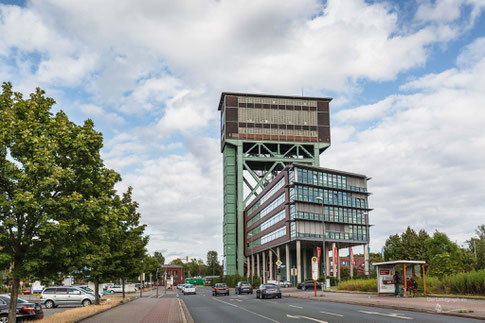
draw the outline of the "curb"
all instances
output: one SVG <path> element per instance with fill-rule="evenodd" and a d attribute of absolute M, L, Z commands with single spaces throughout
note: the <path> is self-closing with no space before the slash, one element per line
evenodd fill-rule
<path fill-rule="evenodd" d="M 302 297 L 291 295 L 282 295 L 290 298 L 294 298 L 312 300 L 327 302 L 340 303 L 354 305 L 365 306 L 398 310 L 413 312 L 417 312 L 429 314 L 434 314 L 452 316 L 480 320 L 485 320 L 485 316 L 477 316 L 467 315 L 464 313 L 442 312 L 439 313 L 437 312 L 424 309 L 405 307 L 392 305 L 378 304 L 371 303 L 369 304 L 365 303 L 348 301 L 332 300 L 322 298 L 322 299 Z"/>
<path fill-rule="evenodd" d="M 76 321 L 73 322 L 76 323 L 81 322 L 83 321 L 93 317 L 97 315 L 105 312 L 115 308 L 121 306 L 125 304 L 127 304 L 137 299 L 138 298 L 134 298 L 126 302 L 120 303 L 110 308 L 102 310 L 80 319 Z"/>

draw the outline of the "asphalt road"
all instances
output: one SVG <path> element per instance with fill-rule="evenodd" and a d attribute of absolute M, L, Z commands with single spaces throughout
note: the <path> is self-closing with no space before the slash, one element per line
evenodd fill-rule
<path fill-rule="evenodd" d="M 408 321 L 423 322 L 477 322 L 476 320 L 460 318 L 451 316 L 404 311 L 398 311 L 378 308 L 327 302 L 315 301 L 291 298 L 273 299 L 256 299 L 256 294 L 240 295 L 235 295 L 234 290 L 231 290 L 230 296 L 221 296 L 213 297 L 210 287 L 197 287 L 197 295 L 179 295 L 186 305 L 195 322 L 229 322 L 233 323 L 240 322 L 249 322 L 253 323 L 266 322 L 330 322 L 404 322 Z"/>

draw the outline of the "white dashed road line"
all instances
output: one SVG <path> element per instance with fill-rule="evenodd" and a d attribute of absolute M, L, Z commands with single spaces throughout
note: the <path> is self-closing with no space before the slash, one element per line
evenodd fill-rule
<path fill-rule="evenodd" d="M 304 318 L 304 319 L 321 323 L 328 323 L 327 321 L 319 320 L 321 319 L 316 319 L 314 318 L 301 315 L 293 315 L 287 314 L 287 317 L 299 320 L 300 318 Z"/>
<path fill-rule="evenodd" d="M 238 308 L 255 315 L 270 321 L 272 322 L 279 323 L 279 321 L 277 321 L 265 316 L 254 312 L 247 309 L 234 304 L 230 303 L 217 299 L 213 297 L 214 300 L 225 304 L 228 305 Z"/>
<path fill-rule="evenodd" d="M 303 309 L 303 307 L 294 305 L 288 305 L 289 307 L 300 308 L 298 309 Z"/>
<path fill-rule="evenodd" d="M 320 313 L 330 315 L 341 317 L 345 316 L 344 315 L 336 313 L 321 311 L 320 312 Z"/>
<path fill-rule="evenodd" d="M 409 320 L 413 320 L 413 318 L 412 317 L 404 316 L 403 314 L 397 313 L 383 313 L 379 312 L 363 311 L 358 311 L 365 314 L 373 315 L 377 315 L 389 317 L 403 319 Z"/>

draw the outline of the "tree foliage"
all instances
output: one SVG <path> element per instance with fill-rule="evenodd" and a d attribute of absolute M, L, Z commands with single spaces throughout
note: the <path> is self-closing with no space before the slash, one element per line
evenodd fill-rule
<path fill-rule="evenodd" d="M 141 237 L 144 228 L 138 224 L 139 215 L 131 212 L 135 204 L 131 202 L 131 190 L 122 198 L 116 198 L 114 184 L 120 180 L 119 174 L 105 167 L 99 153 L 103 145 L 102 133 L 95 131 L 92 120 L 86 120 L 83 125 L 77 125 L 69 120 L 63 111 L 53 114 L 51 110 L 56 101 L 46 96 L 43 90 L 38 89 L 26 99 L 19 93 L 14 93 L 10 83 L 4 83 L 0 95 L 0 263 L 3 268 L 11 268 L 12 287 L 9 322 L 15 322 L 15 309 L 20 279 L 25 278 L 58 281 L 68 274 L 86 272 L 92 278 L 113 277 L 121 275 L 115 267 L 124 263 L 119 261 L 128 254 L 135 260 L 139 252 L 133 250 L 139 247 L 144 251 L 145 240 Z"/>

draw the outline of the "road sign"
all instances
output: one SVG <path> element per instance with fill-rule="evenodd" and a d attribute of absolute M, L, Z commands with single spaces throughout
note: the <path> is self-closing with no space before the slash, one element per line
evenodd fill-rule
<path fill-rule="evenodd" d="M 291 275 L 293 276 L 297 276 L 297 268 L 291 268 Z"/>
<path fill-rule="evenodd" d="M 276 264 L 278 267 L 282 265 L 282 263 L 279 259 L 278 261 L 277 259 Z"/>
<path fill-rule="evenodd" d="M 312 279 L 314 280 L 318 280 L 318 260 L 316 256 L 312 257 Z"/>

